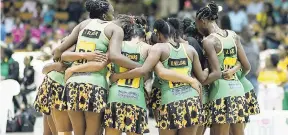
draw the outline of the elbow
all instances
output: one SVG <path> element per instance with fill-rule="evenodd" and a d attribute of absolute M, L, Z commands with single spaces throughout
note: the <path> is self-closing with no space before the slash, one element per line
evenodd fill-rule
<path fill-rule="evenodd" d="M 222 75 L 222 73 L 219 69 L 219 71 L 216 71 L 215 74 L 215 80 L 220 79 Z"/>
<path fill-rule="evenodd" d="M 108 58 L 111 62 L 114 62 L 118 60 L 119 56 L 117 54 L 113 53 L 109 53 Z"/>
<path fill-rule="evenodd" d="M 249 65 L 244 67 L 243 69 L 248 73 L 251 69 L 251 65 L 249 63 Z"/>

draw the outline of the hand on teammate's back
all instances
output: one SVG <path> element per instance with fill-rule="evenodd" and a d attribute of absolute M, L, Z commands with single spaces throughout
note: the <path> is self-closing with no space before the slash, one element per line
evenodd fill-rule
<path fill-rule="evenodd" d="M 108 61 L 107 60 L 107 57 L 105 53 L 102 53 L 98 51 L 94 51 L 96 52 L 89 52 L 85 53 L 85 59 L 89 61 L 104 62 Z"/>

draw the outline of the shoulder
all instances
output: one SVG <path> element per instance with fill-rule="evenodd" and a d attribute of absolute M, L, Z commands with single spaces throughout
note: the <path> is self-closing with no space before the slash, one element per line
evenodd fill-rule
<path fill-rule="evenodd" d="M 186 53 L 190 54 L 188 53 L 190 53 L 194 55 L 198 53 L 197 52 L 194 47 L 188 44 L 183 44 L 186 50 Z"/>
<path fill-rule="evenodd" d="M 83 21 L 78 24 L 78 27 L 80 27 L 80 31 L 82 29 L 92 21 L 92 19 L 87 19 Z M 77 27 L 77 26 L 76 25 L 76 27 Z"/>
<path fill-rule="evenodd" d="M 214 46 L 216 44 L 220 44 L 220 40 L 215 36 L 214 37 L 211 33 L 210 35 L 206 37 L 202 40 L 203 46 L 203 47 L 207 46 L 205 47 L 210 46 Z"/>

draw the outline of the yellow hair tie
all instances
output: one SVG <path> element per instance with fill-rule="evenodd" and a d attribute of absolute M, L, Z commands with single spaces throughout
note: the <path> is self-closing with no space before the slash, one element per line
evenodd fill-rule
<path fill-rule="evenodd" d="M 157 31 L 157 29 L 154 29 L 155 34 Z"/>

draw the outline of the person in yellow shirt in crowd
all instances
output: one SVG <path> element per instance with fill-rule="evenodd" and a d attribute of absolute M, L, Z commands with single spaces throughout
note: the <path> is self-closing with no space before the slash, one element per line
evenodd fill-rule
<path fill-rule="evenodd" d="M 282 72 L 283 73 L 283 77 L 285 77 L 285 80 L 283 84 L 284 86 L 283 85 L 284 91 L 284 97 L 282 107 L 283 105 L 283 110 L 288 110 L 288 80 L 287 82 L 288 78 L 288 54 L 287 56 L 288 52 L 288 46 L 281 46 L 280 48 L 279 46 L 280 54 L 280 60 L 277 66 L 278 71 Z"/>

